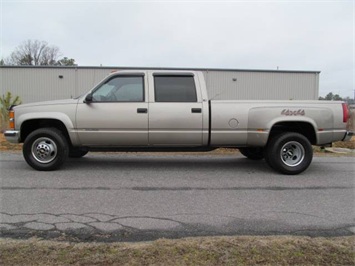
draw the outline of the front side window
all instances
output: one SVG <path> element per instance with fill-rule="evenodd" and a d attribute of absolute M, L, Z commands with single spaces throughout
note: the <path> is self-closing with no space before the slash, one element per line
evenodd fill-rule
<path fill-rule="evenodd" d="M 193 76 L 169 76 L 161 75 L 163 76 L 156 75 L 154 76 L 155 94 L 155 102 L 197 102 L 196 88 Z"/>
<path fill-rule="evenodd" d="M 142 75 L 138 77 L 128 76 L 117 76 L 112 78 L 106 82 L 93 92 L 93 101 L 96 102 L 144 102 L 144 83 Z"/>

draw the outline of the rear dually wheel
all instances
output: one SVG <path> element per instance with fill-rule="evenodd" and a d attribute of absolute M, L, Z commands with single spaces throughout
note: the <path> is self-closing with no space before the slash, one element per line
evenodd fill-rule
<path fill-rule="evenodd" d="M 303 135 L 298 133 L 288 132 L 276 135 L 271 138 L 266 148 L 265 157 L 267 158 L 266 162 L 274 169 L 284 174 L 293 175 L 298 174 L 306 170 L 309 166 L 312 160 L 313 156 L 313 150 L 311 144 L 307 138 Z"/>

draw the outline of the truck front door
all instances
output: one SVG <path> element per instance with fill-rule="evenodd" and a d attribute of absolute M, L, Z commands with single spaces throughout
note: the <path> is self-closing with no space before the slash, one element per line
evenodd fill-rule
<path fill-rule="evenodd" d="M 90 95 L 92 99 L 85 103 L 78 104 L 76 119 L 76 130 L 82 145 L 95 146 L 95 145 L 104 146 L 144 146 L 148 145 L 148 109 L 147 90 L 144 85 L 145 77 L 143 73 L 138 75 L 121 75 L 113 76 L 97 87 Z"/>
<path fill-rule="evenodd" d="M 149 106 L 149 144 L 155 146 L 161 145 L 164 146 L 202 146 L 202 129 L 203 117 L 202 98 L 199 92 L 196 88 L 195 78 L 193 74 L 155 73 L 149 76 L 150 80 L 149 85 L 154 88 L 154 92 L 151 90 Z"/>

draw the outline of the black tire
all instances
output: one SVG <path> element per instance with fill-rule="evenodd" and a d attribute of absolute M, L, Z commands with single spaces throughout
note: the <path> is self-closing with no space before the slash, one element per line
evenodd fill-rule
<path fill-rule="evenodd" d="M 84 156 L 88 153 L 88 150 L 81 149 L 79 148 L 72 148 L 69 150 L 69 154 L 68 157 L 71 158 L 80 158 Z"/>
<path fill-rule="evenodd" d="M 249 159 L 254 160 L 262 160 L 264 157 L 264 149 L 262 148 L 240 148 L 239 150 L 241 153 L 243 155 Z"/>
<path fill-rule="evenodd" d="M 309 166 L 312 160 L 313 156 L 313 151 L 312 146 L 308 139 L 305 136 L 298 133 L 289 132 L 276 135 L 271 138 L 268 143 L 265 154 L 266 161 L 271 168 L 284 174 L 291 175 L 295 175 L 300 173 L 306 170 Z"/>
<path fill-rule="evenodd" d="M 27 163 L 33 168 L 40 171 L 50 171 L 58 169 L 63 165 L 68 156 L 69 149 L 68 147 L 68 143 L 66 139 L 61 132 L 61 131 L 55 128 L 41 128 L 34 131 L 28 135 L 24 142 L 23 149 L 23 155 Z"/>

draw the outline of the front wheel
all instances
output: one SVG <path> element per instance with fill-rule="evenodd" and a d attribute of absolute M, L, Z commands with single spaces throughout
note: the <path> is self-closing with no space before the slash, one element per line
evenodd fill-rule
<path fill-rule="evenodd" d="M 41 128 L 32 132 L 25 140 L 23 147 L 23 155 L 27 163 L 33 168 L 37 170 L 44 171 L 49 171 L 59 169 L 65 161 L 68 156 L 68 152 L 69 152 L 67 140 L 59 130 L 55 128 Z"/>
<path fill-rule="evenodd" d="M 265 156 L 267 158 L 266 161 L 272 168 L 284 174 L 295 175 L 300 173 L 306 170 L 309 166 L 312 160 L 313 156 L 313 150 L 311 144 L 308 139 L 304 136 L 298 133 L 289 132 L 276 135 L 271 138 L 267 146 Z"/>

